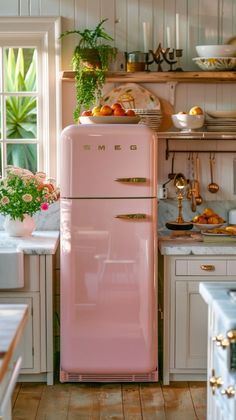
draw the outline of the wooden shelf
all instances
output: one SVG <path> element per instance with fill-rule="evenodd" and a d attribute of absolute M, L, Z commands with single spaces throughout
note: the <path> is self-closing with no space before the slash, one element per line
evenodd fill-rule
<path fill-rule="evenodd" d="M 184 72 L 147 72 L 137 72 L 133 73 L 123 72 L 107 72 L 107 76 L 106 81 L 113 83 L 117 82 L 122 83 L 122 82 L 145 83 L 162 83 L 169 82 L 192 83 L 216 83 L 227 82 L 229 83 L 236 82 L 236 71 L 209 72 Z M 74 71 L 62 71 L 62 80 L 72 82 L 74 81 L 75 73 Z"/>

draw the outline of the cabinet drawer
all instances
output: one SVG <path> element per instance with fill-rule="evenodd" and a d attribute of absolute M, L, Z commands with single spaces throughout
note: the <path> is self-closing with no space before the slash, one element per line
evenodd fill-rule
<path fill-rule="evenodd" d="M 196 276 L 218 276 L 227 275 L 227 261 L 222 259 L 223 260 L 215 260 L 207 259 L 197 260 L 191 259 L 185 260 L 179 259 L 175 261 L 175 276 L 183 276 L 187 275 Z"/>

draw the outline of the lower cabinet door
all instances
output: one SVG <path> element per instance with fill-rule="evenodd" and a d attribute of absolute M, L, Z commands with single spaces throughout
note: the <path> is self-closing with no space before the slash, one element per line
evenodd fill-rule
<path fill-rule="evenodd" d="M 207 321 L 208 317 L 207 310 L 207 305 L 203 300 L 199 293 L 199 286 L 200 282 L 196 282 L 176 281 L 175 308 L 175 352 L 174 361 L 176 369 L 184 368 L 195 369 L 207 369 Z"/>
<path fill-rule="evenodd" d="M 40 371 L 40 328 L 39 305 L 39 293 L 32 294 L 31 296 L 27 297 L 20 296 L 15 294 L 7 295 L 7 293 L 1 293 L 0 299 L 0 303 L 23 304 L 27 304 L 29 308 L 29 316 L 28 321 L 21 339 L 17 347 L 16 356 L 22 355 L 22 363 L 20 373 L 36 373 Z"/>

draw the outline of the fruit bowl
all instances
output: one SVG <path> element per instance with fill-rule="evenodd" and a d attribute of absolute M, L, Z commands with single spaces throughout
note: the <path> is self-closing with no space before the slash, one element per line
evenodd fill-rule
<path fill-rule="evenodd" d="M 175 114 L 171 115 L 172 121 L 174 126 L 182 131 L 192 131 L 200 128 L 203 127 L 204 123 L 204 116 L 203 114 L 195 115 L 184 114 L 178 113 L 180 114 Z"/>
<path fill-rule="evenodd" d="M 140 117 L 137 115 L 133 116 L 80 116 L 79 119 L 80 124 L 136 124 L 140 121 Z"/>
<path fill-rule="evenodd" d="M 199 45 L 195 47 L 197 53 L 199 57 L 204 57 L 208 58 L 215 57 L 234 57 L 236 54 L 236 45 L 224 44 L 226 45 Z"/>
<path fill-rule="evenodd" d="M 193 226 L 194 226 L 200 230 L 200 231 L 205 230 L 210 230 L 216 228 L 222 227 L 225 223 L 213 224 L 204 224 L 196 223 L 192 222 Z"/>

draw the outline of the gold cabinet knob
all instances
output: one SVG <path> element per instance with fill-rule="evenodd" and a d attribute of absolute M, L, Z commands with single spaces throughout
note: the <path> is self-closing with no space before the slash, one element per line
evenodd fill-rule
<path fill-rule="evenodd" d="M 209 381 L 210 386 L 212 389 L 212 393 L 215 394 L 216 389 L 221 387 L 223 385 L 223 381 L 221 377 L 220 376 L 216 377 L 218 376 L 212 376 Z"/>
<path fill-rule="evenodd" d="M 236 341 L 236 330 L 231 330 L 227 332 L 227 336 L 230 342 L 231 343 L 235 343 Z"/>
<path fill-rule="evenodd" d="M 199 267 L 204 271 L 215 271 L 215 266 L 210 264 L 203 264 Z"/>
<path fill-rule="evenodd" d="M 225 395 L 229 398 L 231 398 L 235 396 L 235 390 L 233 386 L 229 386 L 226 389 L 222 390 L 221 389 L 221 394 L 224 395 Z"/>
<path fill-rule="evenodd" d="M 221 342 L 224 338 L 223 334 L 219 334 L 215 336 L 212 338 L 212 341 L 216 342 L 217 345 L 220 345 Z"/>
<path fill-rule="evenodd" d="M 224 349 L 229 346 L 230 343 L 228 338 L 224 337 L 223 334 L 219 334 L 215 336 L 212 339 L 212 341 L 216 342 L 216 345 L 223 348 Z"/>
<path fill-rule="evenodd" d="M 225 338 L 221 341 L 220 346 L 224 349 L 230 345 L 230 341 L 226 338 Z"/>

